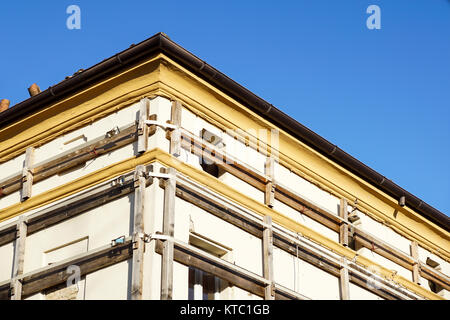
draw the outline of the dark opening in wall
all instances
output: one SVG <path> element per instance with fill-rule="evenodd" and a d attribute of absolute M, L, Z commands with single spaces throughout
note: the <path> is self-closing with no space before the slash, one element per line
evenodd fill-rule
<path fill-rule="evenodd" d="M 213 176 L 219 178 L 224 172 L 217 164 L 208 159 L 207 155 L 211 155 L 213 152 L 212 148 L 211 150 L 207 147 L 202 149 L 205 156 L 200 157 L 200 164 L 203 170 Z M 222 141 L 222 138 L 205 129 L 201 129 L 200 134 L 201 138 L 206 142 L 219 149 L 223 149 L 224 145 Z"/>
<path fill-rule="evenodd" d="M 204 161 L 203 163 L 202 161 L 201 166 L 204 171 L 217 178 L 219 177 L 219 167 L 215 164 L 206 164 Z"/>
<path fill-rule="evenodd" d="M 442 286 L 437 283 L 432 281 L 428 281 L 429 286 L 431 291 L 442 296 L 444 287 Z M 427 265 L 433 268 L 438 271 L 442 270 L 441 269 L 440 264 L 437 262 L 428 257 L 427 256 L 426 263 Z"/>

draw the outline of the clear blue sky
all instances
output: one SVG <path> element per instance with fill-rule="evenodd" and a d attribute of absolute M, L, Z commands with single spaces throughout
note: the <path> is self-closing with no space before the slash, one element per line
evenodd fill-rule
<path fill-rule="evenodd" d="M 86 68 L 161 31 L 167 33 L 173 40 L 302 123 L 417 196 L 448 215 L 450 211 L 450 0 L 427 0 L 263 1 L 74 1 L 16 1 L 0 1 L 0 33 L 1 39 L 0 62 L 0 98 L 9 98 L 12 106 L 28 97 L 27 89 L 34 81 L 44 90 L 81 68 Z M 369 30 L 366 26 L 366 7 L 376 3 L 381 9 L 381 30 Z M 81 9 L 81 30 L 66 29 L 66 7 L 76 3 Z"/>

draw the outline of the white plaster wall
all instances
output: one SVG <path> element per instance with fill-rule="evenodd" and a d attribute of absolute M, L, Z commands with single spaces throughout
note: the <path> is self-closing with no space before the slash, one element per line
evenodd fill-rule
<path fill-rule="evenodd" d="M 174 260 L 173 277 L 173 300 L 188 300 L 189 269 L 188 267 L 175 261 Z"/>
<path fill-rule="evenodd" d="M 135 156 L 135 143 L 127 145 L 120 148 L 90 160 L 86 163 L 83 167 L 57 174 L 33 184 L 32 191 L 33 196 L 40 194 L 87 175 L 110 165 Z"/>
<path fill-rule="evenodd" d="M 332 275 L 280 249 L 276 247 L 274 249 L 274 281 L 292 290 L 302 294 L 314 300 L 336 300 L 340 299 L 339 290 L 339 279 Z"/>
<path fill-rule="evenodd" d="M 37 294 L 34 294 L 23 299 L 26 300 L 42 300 L 44 297 L 44 295 L 40 293 L 35 293 Z"/>
<path fill-rule="evenodd" d="M 189 230 L 190 222 L 189 207 L 187 202 L 183 201 L 176 201 L 175 206 L 175 214 L 174 233 L 174 237 L 178 240 L 188 243 L 189 241 Z M 173 274 L 174 278 L 173 285 L 173 299 L 178 300 L 188 300 L 188 291 L 189 271 L 188 267 L 177 262 L 174 262 L 174 267 Z"/>
<path fill-rule="evenodd" d="M 20 203 L 21 199 L 21 191 L 19 190 L 16 191 L 0 198 L 0 209 L 2 209 L 8 207 L 17 203 Z"/>
<path fill-rule="evenodd" d="M 231 289 L 231 299 L 236 300 L 263 300 L 263 298 L 253 294 L 247 291 L 235 286 L 234 285 Z"/>
<path fill-rule="evenodd" d="M 179 160 L 189 164 L 196 168 L 200 170 L 203 170 L 200 163 L 200 157 L 196 155 L 191 153 L 190 150 L 189 150 L 182 148 L 181 151 L 180 155 L 178 158 Z"/>
<path fill-rule="evenodd" d="M 130 234 L 130 222 L 134 204 L 134 193 L 130 195 L 120 198 L 70 219 L 28 236 L 25 248 L 24 273 L 37 269 L 41 267 L 45 266 L 45 256 L 44 252 L 57 247 L 83 238 L 88 237 L 88 251 L 109 244 L 112 240 L 124 235 L 127 236 Z"/>
<path fill-rule="evenodd" d="M 104 135 L 109 131 L 113 129 L 117 126 L 120 127 L 129 125 L 135 122 L 138 118 L 139 106 L 139 102 L 138 102 L 98 120 L 81 128 L 58 137 L 51 141 L 35 149 L 35 163 L 38 163 L 92 140 Z M 81 138 L 67 144 L 64 143 L 73 139 L 83 134 L 86 138 Z"/>
<path fill-rule="evenodd" d="M 174 233 L 174 237 L 178 240 L 188 243 L 189 241 L 189 234 L 191 222 L 191 216 L 190 214 L 192 205 L 188 202 L 181 199 L 177 198 L 175 205 L 175 216 Z M 222 223 L 226 223 L 223 220 Z"/>
<path fill-rule="evenodd" d="M 285 204 L 275 199 L 274 204 L 274 209 L 294 220 L 304 225 L 337 242 L 339 242 L 339 234 L 333 230 L 327 227 L 305 215 Z"/>
<path fill-rule="evenodd" d="M 300 293 L 301 293 L 313 299 L 328 300 L 340 300 L 339 289 L 339 279 L 336 277 L 306 262 L 299 259 L 300 265 L 299 281 Z"/>
<path fill-rule="evenodd" d="M 245 144 L 234 139 L 234 134 L 228 134 L 210 123 L 199 117 L 184 107 L 182 110 L 182 117 L 181 124 L 183 128 L 198 137 L 200 137 L 200 131 L 204 128 L 214 134 L 222 138 L 222 140 L 225 145 L 224 151 L 250 166 L 263 173 L 266 157 L 252 148 L 245 146 Z M 241 128 L 244 130 L 250 130 L 249 133 L 259 134 L 254 129 L 250 128 Z M 266 142 L 266 139 L 262 140 Z"/>
<path fill-rule="evenodd" d="M 87 192 L 96 188 L 96 186 L 92 186 L 92 187 L 86 189 L 79 192 L 73 194 L 68 197 L 65 197 L 39 207 L 29 210 L 20 215 L 28 216 L 45 209 L 72 198 L 83 193 Z M 18 219 L 18 217 L 16 216 L 1 222 L 0 223 L 0 228 L 11 223 L 16 223 Z M 111 177 L 110 181 L 115 179 L 118 177 Z"/>
<path fill-rule="evenodd" d="M 14 242 L 10 242 L 0 247 L 0 282 L 10 279 L 12 275 L 13 262 L 14 252 Z"/>
<path fill-rule="evenodd" d="M 176 208 L 181 207 L 189 213 L 192 222 L 191 224 L 195 232 L 207 238 L 212 239 L 222 245 L 232 249 L 233 253 L 234 263 L 239 266 L 244 268 L 258 275 L 262 275 L 262 253 L 261 240 L 209 213 L 181 199 L 177 198 L 176 203 Z"/>
<path fill-rule="evenodd" d="M 152 99 L 150 103 L 150 107 L 149 114 L 157 114 L 157 121 L 161 123 L 165 123 L 171 119 L 171 103 L 169 99 L 161 97 L 157 97 Z M 166 133 L 165 129 L 160 126 L 156 126 L 156 131 L 153 135 L 149 137 L 148 144 L 148 149 L 150 150 L 157 147 L 168 152 L 170 143 L 166 137 Z"/>
<path fill-rule="evenodd" d="M 368 258 L 374 262 L 379 264 L 387 269 L 397 271 L 397 273 L 407 279 L 412 281 L 412 272 L 409 270 L 393 262 L 374 252 L 366 248 L 362 248 L 358 250 L 358 254 Z"/>
<path fill-rule="evenodd" d="M 25 156 L 25 152 L 5 162 L 0 164 L 0 180 L 2 180 L 14 174 L 21 172 L 24 165 Z"/>
<path fill-rule="evenodd" d="M 367 290 L 360 287 L 350 282 L 349 286 L 349 290 L 350 300 L 384 300 L 384 299 Z"/>
<path fill-rule="evenodd" d="M 86 276 L 86 283 L 85 300 L 123 300 L 130 299 L 131 277 L 131 261 L 130 259 L 97 271 Z"/>
<path fill-rule="evenodd" d="M 409 255 L 410 253 L 410 247 L 411 241 L 397 233 L 390 228 L 374 220 L 365 214 L 357 210 L 357 214 L 359 215 L 361 224 L 358 227 L 379 239 Z"/>
<path fill-rule="evenodd" d="M 339 213 L 338 208 L 340 201 L 340 199 L 325 191 L 292 172 L 284 166 L 275 163 L 274 174 L 275 180 L 280 182 L 283 185 L 294 191 L 300 195 L 305 198 L 336 215 Z"/>
<path fill-rule="evenodd" d="M 439 263 L 441 268 L 440 272 L 441 272 L 450 277 L 450 264 L 443 259 L 434 254 L 420 246 L 418 247 L 419 259 L 419 260 L 426 264 L 426 261 L 428 257 L 433 260 Z"/>
<path fill-rule="evenodd" d="M 184 107 L 182 108 L 181 119 L 181 126 L 185 129 L 191 133 L 198 136 L 198 132 L 197 117 L 194 113 Z"/>
<path fill-rule="evenodd" d="M 226 153 L 234 157 L 238 160 L 243 162 L 249 166 L 255 169 L 261 173 L 264 173 L 264 167 L 266 160 L 266 156 L 258 152 L 254 149 L 249 146 L 245 146 L 245 144 L 235 139 L 234 140 L 234 136 L 227 134 L 223 134 L 223 140 L 225 144 L 225 148 L 224 149 Z"/>
<path fill-rule="evenodd" d="M 273 250 L 274 272 L 274 281 L 287 288 L 295 291 L 299 286 L 298 276 L 299 264 L 297 264 L 295 260 L 296 258 L 285 251 L 279 248 L 274 246 Z"/>
<path fill-rule="evenodd" d="M 219 178 L 219 180 L 243 194 L 244 194 L 252 198 L 257 201 L 265 203 L 264 202 L 264 193 L 242 180 L 227 172 L 224 172 Z"/>

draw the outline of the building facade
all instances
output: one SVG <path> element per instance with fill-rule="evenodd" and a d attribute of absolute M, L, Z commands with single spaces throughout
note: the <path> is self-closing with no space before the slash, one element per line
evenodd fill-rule
<path fill-rule="evenodd" d="M 449 218 L 342 151 L 176 44 L 163 34 L 158 34 L 86 70 L 80 71 L 42 92 L 34 85 L 30 98 L 0 113 L 0 299 L 382 299 L 449 299 L 450 249 Z"/>

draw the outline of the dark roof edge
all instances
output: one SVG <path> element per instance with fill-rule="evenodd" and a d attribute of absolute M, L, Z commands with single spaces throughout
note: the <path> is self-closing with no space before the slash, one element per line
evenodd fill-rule
<path fill-rule="evenodd" d="M 234 98 L 258 113 L 268 118 L 278 126 L 321 153 L 372 184 L 396 199 L 405 196 L 406 205 L 416 210 L 425 217 L 450 232 L 450 218 L 361 162 L 281 111 L 183 48 L 171 40 L 164 33 L 158 33 L 150 38 L 119 53 L 51 87 L 37 95 L 30 98 L 0 113 L 0 128 L 12 122 L 31 112 L 38 110 L 45 106 L 94 83 L 120 70 L 138 62 L 150 56 L 156 52 L 160 51 L 210 82 Z"/>

